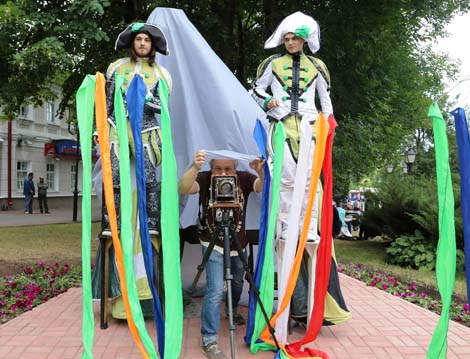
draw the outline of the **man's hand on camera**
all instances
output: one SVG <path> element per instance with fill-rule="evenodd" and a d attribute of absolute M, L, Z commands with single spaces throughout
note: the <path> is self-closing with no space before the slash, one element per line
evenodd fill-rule
<path fill-rule="evenodd" d="M 206 152 L 203 150 L 199 150 L 195 152 L 194 156 L 193 167 L 199 172 L 206 160 Z"/>

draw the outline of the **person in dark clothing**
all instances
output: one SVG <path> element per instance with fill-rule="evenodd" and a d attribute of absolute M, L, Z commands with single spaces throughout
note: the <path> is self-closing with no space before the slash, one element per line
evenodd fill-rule
<path fill-rule="evenodd" d="M 256 171 L 259 177 L 247 171 L 236 171 L 237 161 L 232 159 L 214 159 L 210 161 L 210 171 L 199 172 L 206 160 L 206 151 L 200 150 L 195 153 L 193 164 L 180 179 L 178 191 L 182 194 L 194 194 L 199 193 L 202 218 L 200 220 L 202 225 L 210 226 L 212 215 L 209 206 L 211 179 L 211 175 L 236 176 L 239 189 L 238 194 L 241 207 L 236 231 L 241 247 L 245 248 L 247 241 L 245 230 L 246 205 L 250 192 L 262 192 L 264 174 L 263 169 L 264 161 L 259 158 L 250 163 L 250 167 Z M 201 321 L 201 329 L 203 352 L 209 359 L 226 359 L 218 344 L 218 333 L 220 322 L 220 307 L 224 294 L 224 281 L 223 244 L 218 239 L 206 265 L 207 287 L 202 306 Z M 243 287 L 243 280 L 244 270 L 242 262 L 234 248 L 231 248 L 231 262 L 233 278 L 232 287 L 233 285 L 232 297 L 234 316 L 234 324 L 243 325 L 245 320 L 237 311 L 237 307 Z M 201 233 L 200 239 L 203 255 L 208 248 L 210 239 L 209 232 Z"/>
<path fill-rule="evenodd" d="M 28 174 L 27 178 L 25 178 L 24 182 L 24 186 L 23 193 L 25 197 L 24 201 L 25 213 L 26 214 L 32 214 L 33 212 L 33 198 L 35 194 L 35 188 L 33 180 L 34 176 L 32 172 Z"/>
<path fill-rule="evenodd" d="M 37 184 L 38 192 L 38 199 L 40 211 L 42 213 L 44 213 L 44 209 L 46 214 L 50 214 L 48 206 L 47 197 L 48 184 L 44 182 L 44 177 L 39 177 L 39 183 Z"/>

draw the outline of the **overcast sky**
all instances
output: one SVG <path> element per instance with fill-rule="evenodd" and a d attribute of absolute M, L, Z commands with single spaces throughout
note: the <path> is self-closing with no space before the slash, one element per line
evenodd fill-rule
<path fill-rule="evenodd" d="M 466 102 L 462 105 L 470 104 L 470 48 L 469 44 L 470 30 L 470 12 L 464 15 L 455 17 L 446 29 L 450 33 L 450 37 L 440 40 L 436 45 L 436 49 L 449 53 L 450 57 L 461 61 L 461 70 L 457 80 L 449 85 L 449 89 L 455 88 L 450 93 L 455 96 L 460 92 L 460 101 Z"/>

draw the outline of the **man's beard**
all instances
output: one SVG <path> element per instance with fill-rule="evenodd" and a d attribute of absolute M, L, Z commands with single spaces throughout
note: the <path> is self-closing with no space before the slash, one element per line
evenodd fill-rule
<path fill-rule="evenodd" d="M 149 49 L 144 48 L 140 48 L 135 51 L 137 56 L 140 57 L 149 57 L 150 55 L 151 50 Z"/>

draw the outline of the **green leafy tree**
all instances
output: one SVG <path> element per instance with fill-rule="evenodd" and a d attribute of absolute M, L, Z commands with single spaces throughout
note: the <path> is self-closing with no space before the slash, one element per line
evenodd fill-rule
<path fill-rule="evenodd" d="M 64 97 L 62 110 L 68 105 L 85 74 L 105 70 L 110 62 L 118 56 L 113 49 L 114 39 L 129 22 L 146 19 L 156 6 L 182 8 L 188 17 L 230 69 L 247 88 L 251 87 L 259 63 L 273 52 L 282 50 L 267 51 L 263 49 L 264 42 L 284 17 L 299 10 L 311 15 L 319 22 L 321 29 L 321 48 L 317 56 L 324 60 L 332 75 L 332 97 L 335 115 L 339 124 L 334 149 L 335 190 L 337 194 L 346 192 L 350 183 L 370 175 L 399 154 L 405 144 L 414 143 L 417 130 L 428 131 L 427 108 L 433 100 L 445 105 L 444 84 L 443 79 L 452 77 L 456 70 L 444 55 L 434 53 L 426 43 L 444 34 L 444 28 L 454 14 L 470 10 L 469 0 L 439 0 L 419 1 L 411 0 L 370 2 L 363 0 L 310 1 L 255 0 L 157 1 L 76 0 L 52 1 L 17 0 L 0 2 L 0 64 L 5 71 L 0 72 L 0 105 L 7 114 L 11 114 L 27 101 L 38 104 L 55 96 L 51 88 L 52 83 L 59 86 Z"/>

